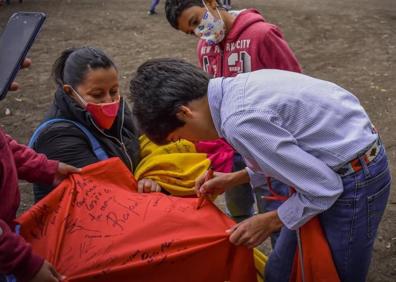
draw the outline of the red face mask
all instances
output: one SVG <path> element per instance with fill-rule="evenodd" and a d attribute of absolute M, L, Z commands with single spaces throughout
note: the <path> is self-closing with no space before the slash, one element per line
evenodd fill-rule
<path fill-rule="evenodd" d="M 93 103 L 87 103 L 78 93 L 78 92 L 73 89 L 73 90 L 77 95 L 83 103 L 85 106 L 86 111 L 88 111 L 92 116 L 96 124 L 100 127 L 104 129 L 110 129 L 114 122 L 117 116 L 118 110 L 119 109 L 120 97 L 117 98 L 116 101 L 108 103 L 101 103 L 97 104 Z"/>

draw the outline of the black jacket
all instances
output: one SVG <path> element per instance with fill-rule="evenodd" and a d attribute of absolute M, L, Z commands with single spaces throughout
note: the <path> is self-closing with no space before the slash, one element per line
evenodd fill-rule
<path fill-rule="evenodd" d="M 140 152 L 139 151 L 138 132 L 133 122 L 131 113 L 124 99 L 121 97 L 119 110 L 115 121 L 112 127 L 108 130 L 102 130 L 95 124 L 90 114 L 80 106 L 68 95 L 59 88 L 55 95 L 54 103 L 44 120 L 55 118 L 63 118 L 75 121 L 81 124 L 89 130 L 98 140 L 109 157 L 119 157 L 132 172 L 137 165 L 139 161 Z M 43 153 L 50 159 L 58 160 L 65 163 L 78 167 L 82 167 L 94 163 L 98 161 L 87 138 L 81 130 L 74 125 L 70 123 L 59 122 L 51 125 L 44 129 L 36 141 L 34 149 L 38 152 Z M 35 184 L 34 187 L 35 201 L 39 200 L 51 191 L 53 188 Z"/>

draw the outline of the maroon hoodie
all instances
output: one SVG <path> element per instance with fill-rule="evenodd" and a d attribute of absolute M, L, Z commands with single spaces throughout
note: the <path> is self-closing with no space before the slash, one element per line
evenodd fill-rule
<path fill-rule="evenodd" d="M 266 22 L 261 14 L 256 9 L 247 9 L 239 13 L 225 37 L 220 43 L 214 46 L 207 45 L 206 41 L 201 39 L 198 43 L 197 50 L 200 66 L 208 73 L 217 77 L 231 77 L 240 73 L 249 72 L 261 69 L 279 69 L 297 72 L 301 72 L 301 68 L 296 58 L 283 37 L 280 31 L 276 26 Z"/>
<path fill-rule="evenodd" d="M 0 129 L 0 273 L 8 274 L 11 273 L 16 276 L 17 281 L 30 281 L 42 266 L 44 260 L 38 256 L 33 254 L 30 245 L 24 241 L 22 237 L 18 236 L 13 232 L 15 225 L 14 221 L 20 201 L 20 197 L 18 185 L 18 178 L 31 182 L 36 182 L 52 184 L 58 167 L 58 162 L 49 160 L 44 155 L 39 154 L 27 147 L 18 143 Z"/>
<path fill-rule="evenodd" d="M 241 73 L 249 72 L 261 69 L 278 69 L 297 72 L 302 72 L 301 68 L 296 58 L 283 37 L 281 32 L 276 26 L 266 22 L 261 14 L 256 9 L 248 9 L 240 12 L 236 17 L 231 28 L 221 42 L 214 46 L 209 46 L 204 39 L 199 40 L 197 47 L 197 52 L 200 66 L 206 72 L 216 77 L 231 77 Z M 197 151 L 207 153 L 209 158 L 212 162 L 212 166 L 216 171 L 231 172 L 233 165 L 233 159 L 234 151 L 224 140 L 213 140 L 215 141 L 197 142 Z"/>

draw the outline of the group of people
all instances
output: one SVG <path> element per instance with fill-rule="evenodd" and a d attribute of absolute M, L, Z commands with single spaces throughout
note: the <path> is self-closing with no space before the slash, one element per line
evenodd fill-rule
<path fill-rule="evenodd" d="M 17 177 L 34 183 L 34 193 L 36 202 L 44 197 L 69 173 L 78 173 L 79 168 L 101 160 L 94 152 L 87 137 L 77 124 L 88 130 L 98 141 L 108 156 L 119 157 L 132 172 L 140 160 L 138 137 L 143 134 L 159 145 L 184 139 L 194 142 L 199 150 L 212 156 L 214 177 L 206 182 L 204 174 L 196 180 L 196 191 L 199 197 L 225 192 L 227 211 L 238 223 L 227 232 L 232 243 L 254 248 L 271 236 L 273 249 L 265 268 L 265 281 L 288 281 L 293 262 L 299 228 L 315 216 L 319 217 L 341 281 L 365 281 L 371 257 L 375 235 L 389 196 L 391 179 L 384 147 L 377 131 L 354 95 L 335 84 L 303 75 L 301 67 L 279 29 L 266 21 L 257 10 L 228 11 L 215 0 L 166 0 L 165 11 L 168 22 L 176 29 L 199 37 L 197 51 L 199 67 L 178 59 L 152 59 L 140 65 L 130 83 L 130 97 L 133 103 L 132 112 L 120 93 L 117 67 L 102 50 L 91 47 L 65 49 L 55 63 L 52 71 L 56 86 L 53 104 L 44 120 L 58 119 L 42 129 L 33 146 L 34 151 L 18 143 L 0 130 L 1 153 L 0 222 L 0 273 L 13 274 L 21 281 L 61 281 L 62 277 L 48 262 L 32 253 L 30 246 L 13 233 L 15 215 L 19 200 Z M 139 183 L 140 191 L 162 191 L 157 182 L 143 178 Z M 258 203 L 259 214 L 254 214 L 254 203 Z"/>

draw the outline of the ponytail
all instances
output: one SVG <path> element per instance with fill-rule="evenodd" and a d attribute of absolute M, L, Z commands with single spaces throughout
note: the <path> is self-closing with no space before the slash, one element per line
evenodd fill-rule
<path fill-rule="evenodd" d="M 70 48 L 65 50 L 64 50 L 59 58 L 57 58 L 52 68 L 52 75 L 55 82 L 59 87 L 63 87 L 64 83 L 65 85 L 64 78 L 64 70 L 66 62 L 69 57 L 76 49 L 74 48 Z"/>
<path fill-rule="evenodd" d="M 70 85 L 75 88 L 84 81 L 86 73 L 91 70 L 102 68 L 107 69 L 111 67 L 117 68 L 116 67 L 112 60 L 101 50 L 93 47 L 83 47 L 79 48 L 71 48 L 64 50 L 60 56 L 55 62 L 52 69 L 52 75 L 56 84 L 62 88 L 66 84 Z"/>

